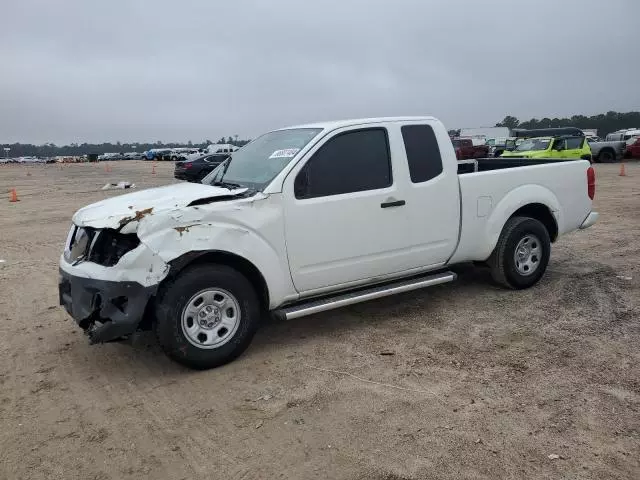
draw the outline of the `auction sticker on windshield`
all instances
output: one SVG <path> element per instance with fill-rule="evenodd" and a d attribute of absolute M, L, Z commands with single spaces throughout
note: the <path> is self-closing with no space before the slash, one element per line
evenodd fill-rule
<path fill-rule="evenodd" d="M 269 157 L 270 159 L 277 158 L 283 158 L 292 157 L 296 155 L 300 150 L 299 148 L 292 148 L 290 149 L 283 149 L 274 151 Z"/>

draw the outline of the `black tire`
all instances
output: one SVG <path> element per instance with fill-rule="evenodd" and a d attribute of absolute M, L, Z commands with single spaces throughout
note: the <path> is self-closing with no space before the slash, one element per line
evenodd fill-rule
<path fill-rule="evenodd" d="M 503 229 L 493 252 L 488 261 L 494 281 L 508 288 L 519 289 L 529 288 L 538 282 L 546 270 L 549 261 L 551 244 L 549 234 L 545 226 L 538 220 L 528 217 L 513 217 L 508 220 Z M 536 244 L 535 248 L 540 248 L 540 252 L 535 259 L 537 264 L 533 273 L 523 274 L 516 265 L 516 247 L 526 238 L 535 239 L 531 245 Z M 540 245 L 536 245 L 539 240 Z"/>
<path fill-rule="evenodd" d="M 600 151 L 597 158 L 597 162 L 600 163 L 610 163 L 615 161 L 615 153 L 609 149 L 605 149 L 601 151 Z"/>
<path fill-rule="evenodd" d="M 231 267 L 213 264 L 202 264 L 187 269 L 162 287 L 157 299 L 156 316 L 156 334 L 163 351 L 175 361 L 194 369 L 208 369 L 229 363 L 243 353 L 249 345 L 257 329 L 262 314 L 258 297 L 253 286 L 246 277 Z M 186 335 L 183 328 L 183 314 L 190 300 L 200 292 L 208 288 L 223 289 L 234 297 L 240 309 L 239 323 L 236 330 L 225 343 L 216 348 L 205 349 L 195 346 Z"/>

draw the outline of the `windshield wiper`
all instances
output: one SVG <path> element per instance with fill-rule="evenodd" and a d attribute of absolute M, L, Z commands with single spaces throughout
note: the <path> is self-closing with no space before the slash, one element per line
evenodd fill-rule
<path fill-rule="evenodd" d="M 221 181 L 215 181 L 210 184 L 214 186 L 218 186 L 232 190 L 231 189 L 245 188 L 246 187 L 240 184 L 228 182 L 224 182 L 220 180 Z"/>

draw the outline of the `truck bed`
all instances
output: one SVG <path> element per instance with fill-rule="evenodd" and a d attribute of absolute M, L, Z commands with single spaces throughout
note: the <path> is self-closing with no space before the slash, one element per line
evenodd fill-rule
<path fill-rule="evenodd" d="M 506 219 L 521 206 L 538 203 L 546 206 L 555 218 L 559 235 L 577 229 L 591 211 L 591 200 L 588 196 L 587 187 L 587 173 L 590 163 L 585 160 L 505 158 L 486 158 L 486 159 L 458 161 L 458 175 L 460 190 L 461 212 L 461 227 L 459 245 L 450 263 L 456 263 L 472 260 L 485 260 L 490 254 Z"/>
<path fill-rule="evenodd" d="M 537 165 L 553 163 L 565 163 L 577 161 L 582 161 L 579 159 L 558 159 L 554 158 L 538 159 L 516 158 L 513 157 L 505 158 L 496 157 L 498 158 L 483 158 L 471 160 L 463 160 L 458 162 L 458 174 L 462 174 L 512 168 Z"/>

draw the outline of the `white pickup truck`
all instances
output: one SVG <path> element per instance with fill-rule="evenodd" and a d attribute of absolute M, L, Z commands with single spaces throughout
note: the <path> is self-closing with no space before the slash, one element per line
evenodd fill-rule
<path fill-rule="evenodd" d="M 75 214 L 60 262 L 60 302 L 86 332 L 92 342 L 105 342 L 127 337 L 137 330 L 154 327 L 163 350 L 172 358 L 193 368 L 210 368 L 231 361 L 247 348 L 261 319 L 268 311 L 290 319 L 363 301 L 452 281 L 457 277 L 448 268 L 454 264 L 475 261 L 488 265 L 497 283 L 516 289 L 531 287 L 543 276 L 550 257 L 550 244 L 563 234 L 593 225 L 599 215 L 591 210 L 596 180 L 589 161 L 505 159 L 495 158 L 458 162 L 446 130 L 441 122 L 431 116 L 340 121 L 287 128 L 266 133 L 236 152 L 199 184 L 181 183 L 118 196 L 84 207 Z"/>

